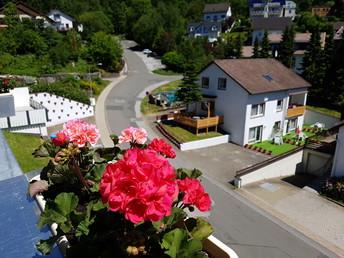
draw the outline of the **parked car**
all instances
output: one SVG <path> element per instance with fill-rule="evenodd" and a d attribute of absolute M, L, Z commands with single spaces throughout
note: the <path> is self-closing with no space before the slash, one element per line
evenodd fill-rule
<path fill-rule="evenodd" d="M 145 54 L 150 54 L 152 51 L 149 49 L 144 49 L 143 52 Z"/>
<path fill-rule="evenodd" d="M 157 56 L 156 52 L 150 52 L 150 54 L 149 52 L 147 56 L 150 57 L 156 57 Z"/>

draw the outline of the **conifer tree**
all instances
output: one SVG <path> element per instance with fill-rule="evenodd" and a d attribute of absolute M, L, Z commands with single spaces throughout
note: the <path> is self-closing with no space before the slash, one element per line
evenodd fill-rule
<path fill-rule="evenodd" d="M 264 36 L 261 43 L 261 48 L 259 52 L 259 57 L 264 58 L 268 58 L 270 56 L 269 53 L 269 52 L 271 48 L 269 42 L 268 36 L 268 32 L 266 29 L 264 32 Z"/>
<path fill-rule="evenodd" d="M 198 81 L 196 67 L 193 63 L 187 65 L 182 82 L 181 86 L 180 84 L 180 89 L 176 92 L 176 96 L 180 102 L 181 101 L 184 104 L 189 105 L 194 103 L 202 99 L 203 97 L 201 93 L 200 84 L 196 83 L 197 79 Z"/>
<path fill-rule="evenodd" d="M 253 52 L 253 56 L 251 57 L 255 58 L 259 58 L 259 53 L 260 55 L 259 50 L 260 45 L 259 42 L 258 37 L 255 37 L 254 44 Z"/>
<path fill-rule="evenodd" d="M 282 39 L 279 47 L 278 60 L 280 60 L 285 66 L 289 68 L 293 68 L 295 63 L 294 53 L 295 49 L 295 32 L 293 28 L 294 27 L 289 28 L 288 25 L 283 32 Z"/>

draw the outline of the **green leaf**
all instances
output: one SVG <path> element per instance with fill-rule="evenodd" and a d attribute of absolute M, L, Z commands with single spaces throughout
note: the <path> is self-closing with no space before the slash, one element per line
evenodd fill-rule
<path fill-rule="evenodd" d="M 73 193 L 61 193 L 55 198 L 55 202 L 57 205 L 58 209 L 61 213 L 62 215 L 66 215 L 74 211 L 78 204 L 79 198 Z"/>
<path fill-rule="evenodd" d="M 38 221 L 38 227 L 39 229 L 43 227 L 44 225 L 48 225 L 54 223 L 60 224 L 65 222 L 67 220 L 65 216 L 62 215 L 58 212 L 54 210 L 46 209 L 42 212 L 42 213 Z"/>
<path fill-rule="evenodd" d="M 93 224 L 95 219 L 95 217 L 94 216 L 91 220 L 85 219 L 87 220 L 84 220 L 80 223 L 79 224 L 76 230 L 75 235 L 78 237 L 82 235 L 88 235 L 89 233 L 89 226 Z"/>
<path fill-rule="evenodd" d="M 161 248 L 164 248 L 168 250 L 164 252 L 169 255 L 173 258 L 177 257 L 178 254 L 182 245 L 183 240 L 185 241 L 186 236 L 187 238 L 187 232 L 184 230 L 177 228 L 165 234 L 162 241 L 161 246 Z"/>
<path fill-rule="evenodd" d="M 184 168 L 180 168 L 176 170 L 177 176 L 177 178 L 182 180 L 186 178 L 186 177 L 193 178 L 197 178 L 202 175 L 202 172 L 199 170 L 198 169 L 188 170 Z"/>
<path fill-rule="evenodd" d="M 164 231 L 164 230 L 169 228 L 174 225 L 179 221 L 184 219 L 186 216 L 186 214 L 184 210 L 174 207 L 173 206 L 171 214 L 172 215 L 163 217 L 162 219 L 156 222 L 152 222 L 152 224 L 157 231 L 160 232 Z"/>
<path fill-rule="evenodd" d="M 44 255 L 48 255 L 50 254 L 52 250 L 54 245 L 59 238 L 61 236 L 57 235 L 55 236 L 53 236 L 46 240 L 40 240 L 36 245 L 37 250 L 43 254 Z"/>
<path fill-rule="evenodd" d="M 35 158 L 36 157 L 55 157 L 60 148 L 61 147 L 56 146 L 50 141 L 45 141 L 44 143 L 35 150 L 33 154 Z"/>
<path fill-rule="evenodd" d="M 107 207 L 107 204 L 103 204 L 101 200 L 98 201 L 94 204 L 92 208 L 93 208 L 93 211 L 98 211 L 102 209 Z"/>
<path fill-rule="evenodd" d="M 198 252 L 202 250 L 202 245 L 201 241 L 194 239 L 192 239 L 183 245 L 179 253 L 178 257 L 184 258 L 195 257 L 204 257 L 203 255 Z"/>
<path fill-rule="evenodd" d="M 208 237 L 209 236 L 210 236 L 213 231 L 213 229 L 209 222 L 201 218 L 197 218 L 196 220 L 194 218 L 190 218 L 185 222 L 189 231 L 189 226 L 190 224 L 194 224 L 194 221 L 196 221 L 196 224 L 192 229 L 192 230 L 190 233 L 192 237 L 192 238 L 197 240 L 202 241 Z"/>

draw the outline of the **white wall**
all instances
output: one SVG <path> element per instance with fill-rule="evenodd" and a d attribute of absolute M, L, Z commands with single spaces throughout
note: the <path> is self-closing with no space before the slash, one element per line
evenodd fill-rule
<path fill-rule="evenodd" d="M 334 126 L 340 122 L 340 121 L 338 118 L 320 113 L 318 112 L 306 109 L 305 118 L 304 123 L 310 125 L 315 123 L 318 122 L 324 123 L 326 128 L 330 128 Z"/>
<path fill-rule="evenodd" d="M 303 151 L 300 151 L 291 155 L 286 158 L 279 160 L 261 168 L 240 177 L 240 180 L 236 179 L 235 178 L 234 182 L 236 186 L 241 187 L 247 184 L 255 182 L 266 179 L 285 176 L 293 175 L 301 170 Z"/>
<path fill-rule="evenodd" d="M 303 169 L 305 173 L 313 175 L 319 176 L 319 169 L 321 169 L 325 166 L 326 162 L 330 159 L 331 155 L 329 154 L 324 153 L 307 149 L 307 150 L 304 151 L 304 155 L 303 160 L 304 167 Z M 325 171 L 321 171 L 322 174 Z"/>
<path fill-rule="evenodd" d="M 56 28 L 67 28 L 67 23 L 69 29 L 73 28 L 73 22 L 68 16 L 61 12 L 56 10 L 50 12 L 48 17 L 54 20 L 54 14 L 58 14 L 60 15 L 60 19 L 55 25 Z"/>
<path fill-rule="evenodd" d="M 14 102 L 15 108 L 16 110 L 21 108 L 24 107 L 30 107 L 30 105 L 29 92 L 28 87 L 18 87 L 20 88 L 15 88 L 9 91 L 14 97 Z"/>
<path fill-rule="evenodd" d="M 229 141 L 229 136 L 227 135 L 222 135 L 224 136 L 214 137 L 212 138 L 195 141 L 183 143 L 180 146 L 180 150 L 183 151 L 191 150 L 195 149 L 204 148 L 212 146 L 215 146 L 221 144 L 230 142 Z"/>
<path fill-rule="evenodd" d="M 342 126 L 339 130 L 337 142 L 336 150 L 334 158 L 332 171 L 331 176 L 344 176 L 344 126 Z"/>
<path fill-rule="evenodd" d="M 222 12 L 223 13 L 207 13 L 209 14 L 205 13 L 203 16 L 203 20 L 206 21 L 211 21 L 215 20 L 222 21 L 232 16 L 231 11 L 231 9 L 230 6 L 226 13 Z M 208 16 L 210 16 L 210 18 L 208 19 L 205 18 Z M 223 18 L 220 16 L 225 15 L 225 17 Z M 216 16 L 217 18 L 215 19 L 214 17 Z"/>
<path fill-rule="evenodd" d="M 246 106 L 248 93 L 225 73 L 214 64 L 212 64 L 204 70 L 202 72 L 197 78 L 209 77 L 209 88 L 207 89 L 203 88 L 202 93 L 206 95 L 217 96 L 215 100 L 215 115 L 224 116 L 224 122 L 221 126 L 221 128 L 230 134 L 229 140 L 240 145 L 243 145 L 244 130 L 245 122 Z M 227 80 L 226 90 L 218 90 L 218 78 L 226 78 Z"/>

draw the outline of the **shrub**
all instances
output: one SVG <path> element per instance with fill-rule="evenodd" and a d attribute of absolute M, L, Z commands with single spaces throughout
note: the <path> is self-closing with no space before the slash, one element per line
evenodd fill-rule
<path fill-rule="evenodd" d="M 186 62 L 184 56 L 175 52 L 169 52 L 162 56 L 161 60 L 162 64 L 166 65 L 168 69 L 172 70 L 176 72 L 182 72 L 184 69 Z"/>
<path fill-rule="evenodd" d="M 340 202 L 344 202 L 344 177 L 331 177 L 326 180 L 322 186 L 321 190 L 321 194 L 332 199 Z"/>

